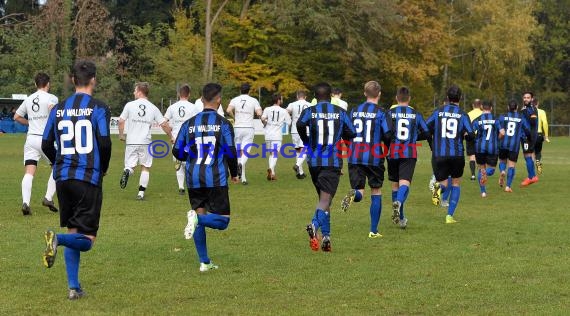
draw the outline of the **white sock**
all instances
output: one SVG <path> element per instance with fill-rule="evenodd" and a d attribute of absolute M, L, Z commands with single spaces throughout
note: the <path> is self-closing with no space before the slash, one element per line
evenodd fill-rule
<path fill-rule="evenodd" d="M 242 181 L 245 181 L 246 177 L 246 171 L 245 173 L 246 167 L 246 165 L 248 158 L 245 153 L 242 153 L 241 161 L 242 169 L 242 173 L 241 175 Z"/>
<path fill-rule="evenodd" d="M 269 166 L 273 175 L 275 175 L 275 169 L 277 161 L 277 158 L 273 157 L 270 157 L 269 160 Z"/>
<path fill-rule="evenodd" d="M 185 172 L 185 168 L 182 164 L 180 168 L 177 172 L 176 170 L 176 176 L 178 184 L 178 188 L 180 189 L 184 189 Z"/>
<path fill-rule="evenodd" d="M 304 162 L 306 157 L 305 156 L 304 154 L 302 157 L 297 157 L 296 162 L 297 167 L 298 165 L 299 171 L 300 174 L 304 174 L 303 169 L 303 162 Z"/>
<path fill-rule="evenodd" d="M 142 171 L 140 177 L 139 185 L 146 189 L 148 185 L 150 176 L 149 171 Z M 144 196 L 144 191 L 140 190 L 139 191 L 139 195 Z"/>
<path fill-rule="evenodd" d="M 56 191 L 56 183 L 53 177 L 53 169 L 49 176 L 45 198 L 50 201 L 53 201 L 53 197 Z"/>
<path fill-rule="evenodd" d="M 26 173 L 23 178 L 22 181 L 22 193 L 23 203 L 25 203 L 28 205 L 30 205 L 31 194 L 33 181 L 34 176 Z"/>

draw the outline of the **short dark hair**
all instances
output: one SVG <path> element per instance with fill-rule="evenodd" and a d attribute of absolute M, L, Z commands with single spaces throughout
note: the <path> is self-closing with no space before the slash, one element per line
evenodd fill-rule
<path fill-rule="evenodd" d="M 150 89 L 150 84 L 147 82 L 139 82 L 135 84 L 135 88 L 140 92 L 146 97 L 149 95 Z"/>
<path fill-rule="evenodd" d="M 250 84 L 246 83 L 242 83 L 244 84 L 241 84 L 240 89 L 241 94 L 248 94 L 251 88 Z"/>
<path fill-rule="evenodd" d="M 447 93 L 447 97 L 449 102 L 452 102 L 457 103 L 460 101 L 462 94 L 462 92 L 460 88 L 456 85 L 452 85 L 448 88 Z"/>
<path fill-rule="evenodd" d="M 189 85 L 187 84 L 183 84 L 179 89 L 179 91 L 178 92 L 180 97 L 187 98 L 190 94 L 191 89 Z"/>
<path fill-rule="evenodd" d="M 526 94 L 530 94 L 531 98 L 535 97 L 534 96 L 533 92 L 532 92 L 528 90 L 524 91 L 522 95 L 524 96 Z"/>
<path fill-rule="evenodd" d="M 212 102 L 217 96 L 221 94 L 222 88 L 223 87 L 219 84 L 215 83 L 208 83 L 203 87 L 202 92 L 202 96 L 206 102 Z"/>
<path fill-rule="evenodd" d="M 39 89 L 46 87 L 49 82 L 50 82 L 50 78 L 48 74 L 42 72 L 38 72 L 40 73 L 37 73 L 34 79 L 36 87 Z"/>
<path fill-rule="evenodd" d="M 408 88 L 404 86 L 398 89 L 396 97 L 399 103 L 400 102 L 408 102 L 410 99 L 410 92 Z"/>
<path fill-rule="evenodd" d="M 279 101 L 280 101 L 282 97 L 280 93 L 276 93 L 274 94 L 273 94 L 271 99 L 273 103 L 273 104 L 277 104 L 278 102 Z"/>
<path fill-rule="evenodd" d="M 508 109 L 510 112 L 514 112 L 518 109 L 518 105 L 516 101 L 517 100 L 511 99 L 508 104 Z"/>
<path fill-rule="evenodd" d="M 305 90 L 298 90 L 296 93 L 296 97 L 299 98 L 303 97 L 304 98 L 305 98 L 307 94 Z"/>
<path fill-rule="evenodd" d="M 72 75 L 75 86 L 83 87 L 88 85 L 92 79 L 96 77 L 96 65 L 92 61 L 84 60 L 78 60 L 74 65 L 72 71 Z"/>
<path fill-rule="evenodd" d="M 333 94 L 337 95 L 342 93 L 342 90 L 340 88 L 336 87 L 332 89 L 332 94 Z"/>
<path fill-rule="evenodd" d="M 325 82 L 322 82 L 315 85 L 314 89 L 314 93 L 317 100 L 318 101 L 329 100 L 330 102 L 331 94 L 331 85 Z"/>
<path fill-rule="evenodd" d="M 490 110 L 492 107 L 492 105 L 490 101 L 486 100 L 482 102 L 482 108 L 485 110 Z"/>

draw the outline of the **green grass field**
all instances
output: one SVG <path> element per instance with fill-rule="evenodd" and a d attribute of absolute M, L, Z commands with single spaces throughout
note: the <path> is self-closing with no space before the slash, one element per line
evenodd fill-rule
<path fill-rule="evenodd" d="M 266 159 L 250 159 L 247 167 L 249 186 L 231 185 L 232 218 L 229 229 L 223 232 L 208 230 L 209 254 L 221 269 L 201 274 L 193 242 L 182 238 L 189 201 L 177 193 L 172 158 L 155 159 L 145 202 L 136 201 L 139 169 L 124 191 L 118 185 L 123 162 L 124 145 L 115 138 L 110 171 L 104 182 L 104 200 L 99 236 L 93 250 L 82 255 L 80 278 L 89 297 L 72 303 L 66 299 L 67 287 L 62 248 L 53 268 L 48 270 L 42 266 L 43 233 L 46 228 L 58 228 L 59 217 L 41 206 L 49 169 L 46 163 L 41 163 L 35 178 L 32 199 L 33 217 L 23 217 L 20 210 L 21 203 L 22 151 L 25 135 L 1 135 L 0 142 L 1 199 L 0 207 L 0 315 L 29 314 L 187 314 L 319 314 L 545 314 L 567 314 L 570 309 L 570 275 L 568 191 L 568 176 L 570 172 L 570 138 L 555 138 L 544 146 L 545 173 L 537 184 L 520 190 L 518 184 L 526 174 L 522 157 L 519 161 L 513 195 L 499 191 L 496 175 L 490 179 L 488 199 L 480 199 L 476 182 L 464 181 L 455 225 L 444 225 L 445 209 L 432 206 L 427 186 L 431 172 L 427 150 L 422 149 L 409 199 L 404 208 L 410 223 L 407 230 L 401 230 L 390 222 L 390 185 L 385 185 L 381 223 L 382 239 L 368 239 L 369 219 L 369 196 L 345 214 L 339 211 L 339 201 L 349 188 L 347 175 L 342 177 L 332 214 L 333 253 L 311 252 L 304 228 L 314 213 L 316 195 L 310 179 L 296 180 L 292 171 L 293 159 L 279 159 L 277 169 L 278 182 L 268 183 L 265 179 Z"/>

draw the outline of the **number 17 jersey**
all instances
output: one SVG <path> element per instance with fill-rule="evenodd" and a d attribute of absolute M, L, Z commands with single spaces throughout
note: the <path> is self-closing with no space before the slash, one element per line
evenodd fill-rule
<path fill-rule="evenodd" d="M 435 110 L 426 123 L 430 131 L 433 135 L 433 150 L 432 148 L 433 157 L 464 157 L 464 147 L 463 142 L 465 133 L 473 134 L 473 130 L 468 115 L 455 104 L 448 104 Z"/>

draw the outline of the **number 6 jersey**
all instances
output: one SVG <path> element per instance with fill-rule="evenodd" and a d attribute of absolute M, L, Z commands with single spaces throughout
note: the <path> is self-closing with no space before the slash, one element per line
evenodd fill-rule
<path fill-rule="evenodd" d="M 447 104 L 435 110 L 426 122 L 427 125 L 433 135 L 433 157 L 464 157 L 464 148 L 463 141 L 465 133 L 469 134 L 469 139 L 473 139 L 473 130 L 468 115 L 460 109 L 458 105 L 452 104 Z"/>

